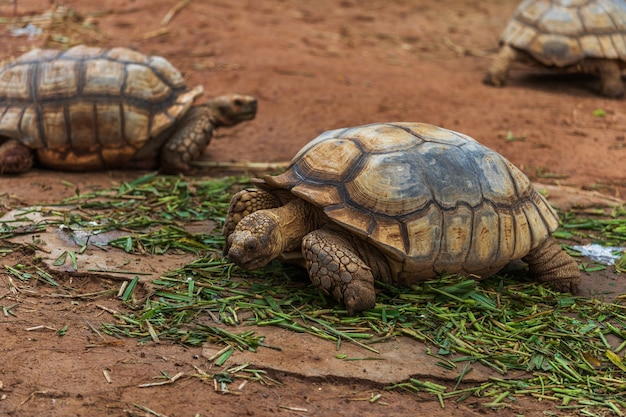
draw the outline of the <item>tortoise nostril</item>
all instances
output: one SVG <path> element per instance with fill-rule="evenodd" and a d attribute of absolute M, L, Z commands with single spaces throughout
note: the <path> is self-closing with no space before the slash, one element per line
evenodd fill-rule
<path fill-rule="evenodd" d="M 240 260 L 242 257 L 242 252 L 237 249 L 236 247 L 233 247 L 228 250 L 227 254 L 228 259 L 237 264 Z"/>
<path fill-rule="evenodd" d="M 256 239 L 250 238 L 248 239 L 247 239 L 245 243 L 244 248 L 246 252 L 251 252 L 256 251 L 258 247 L 258 243 Z"/>

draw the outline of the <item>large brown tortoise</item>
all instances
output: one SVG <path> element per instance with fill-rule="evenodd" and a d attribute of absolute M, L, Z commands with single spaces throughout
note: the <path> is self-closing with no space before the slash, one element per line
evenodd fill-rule
<path fill-rule="evenodd" d="M 133 168 L 152 169 L 160 167 L 163 172 L 177 172 L 189 170 L 191 162 L 199 157 L 211 140 L 215 127 L 229 126 L 255 118 L 257 103 L 253 97 L 234 94 L 216 97 L 204 104 L 193 106 L 194 100 L 204 91 L 201 85 L 189 90 L 181 73 L 163 57 L 148 56 L 126 48 L 104 49 L 79 45 L 64 51 L 34 49 L 0 69 L 0 173 L 18 173 L 30 170 L 35 152 L 41 165 L 58 169 L 79 171 L 112 168 Z"/>
<path fill-rule="evenodd" d="M 508 23 L 501 37 L 499 53 L 484 79 L 484 83 L 495 86 L 502 86 L 505 82 L 509 68 L 514 61 L 533 63 L 546 67 L 561 69 L 567 72 L 578 72 L 599 74 L 601 95 L 616 98 L 624 96 L 624 87 L 621 77 L 621 72 L 626 66 L 626 0 L 525 0 L 519 6 Z"/>
<path fill-rule="evenodd" d="M 325 132 L 301 149 L 284 173 L 256 180 L 258 188 L 246 189 L 233 196 L 224 227 L 226 242 L 224 252 L 236 264 L 245 269 L 259 269 L 275 258 L 284 257 L 305 266 L 312 282 L 324 292 L 343 302 L 350 313 L 372 308 L 375 303 L 375 280 L 402 285 L 409 285 L 436 277 L 442 273 L 474 274 L 482 278 L 494 274 L 512 260 L 523 259 L 536 279 L 558 290 L 575 292 L 579 284 L 580 274 L 577 264 L 551 235 L 559 223 L 558 217 L 543 196 L 533 189 L 527 177 L 506 159 L 468 136 L 428 124 L 410 123 L 382 123 Z"/>

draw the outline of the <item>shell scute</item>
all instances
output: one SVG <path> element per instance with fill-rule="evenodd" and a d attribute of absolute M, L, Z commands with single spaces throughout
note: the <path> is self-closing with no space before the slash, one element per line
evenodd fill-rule
<path fill-rule="evenodd" d="M 50 60 L 60 57 L 71 60 L 81 60 L 87 58 L 92 58 L 101 56 L 105 53 L 104 49 L 96 47 L 91 47 L 84 45 L 78 45 L 65 51 L 59 52 L 52 50 L 45 50 L 41 53 L 37 54 L 33 59 Z"/>
<path fill-rule="evenodd" d="M 158 56 L 152 56 L 148 58 L 147 65 L 151 68 L 158 74 L 165 79 L 172 85 L 176 88 L 185 88 L 185 81 L 182 75 L 169 61 L 162 57 Z"/>
<path fill-rule="evenodd" d="M 405 219 L 406 225 L 407 235 L 411 237 L 409 240 L 409 248 L 407 255 L 416 260 L 426 261 L 431 259 L 439 250 L 442 238 L 443 231 L 442 229 L 443 215 L 442 211 L 435 205 L 431 205 L 420 215 Z"/>
<path fill-rule="evenodd" d="M 403 225 L 395 219 L 382 217 L 378 217 L 375 221 L 370 222 L 370 229 L 367 234 L 369 239 L 380 244 L 384 247 L 393 248 L 391 249 L 403 248 L 402 253 L 407 253 L 410 249 L 404 247 L 408 245 L 408 241 L 404 231 Z M 389 253 L 398 260 L 402 259 L 403 255 L 396 250 L 389 251 Z"/>
<path fill-rule="evenodd" d="M 550 1 L 541 1 L 527 0 L 519 5 L 517 12 L 518 16 L 518 20 L 529 23 L 539 21 L 544 14 L 550 9 Z"/>
<path fill-rule="evenodd" d="M 146 55 L 134 50 L 122 47 L 115 47 L 117 48 L 112 48 L 105 52 L 105 55 L 112 60 L 133 63 L 142 64 L 146 65 L 149 59 Z"/>
<path fill-rule="evenodd" d="M 546 65 L 563 66 L 559 64 L 565 62 L 572 63 L 580 61 L 584 58 L 583 52 L 579 45 L 578 41 L 571 41 L 568 37 L 555 34 L 539 34 L 527 48 L 533 56 L 540 56 Z"/>
<path fill-rule="evenodd" d="M 572 10 L 572 9 L 557 5 L 553 5 L 553 7 L 547 9 L 538 23 L 537 26 L 540 31 L 554 33 L 552 34 L 567 35 L 579 34 L 583 32 L 584 28 L 583 24 L 579 17 Z"/>
<path fill-rule="evenodd" d="M 499 251 L 501 234 L 492 232 L 499 230 L 500 224 L 500 215 L 490 204 L 486 204 L 481 207 L 474 210 L 474 214 L 470 250 L 465 261 L 466 268 L 473 267 L 477 268 L 483 265 L 496 262 L 500 256 Z"/>
<path fill-rule="evenodd" d="M 124 160 L 130 160 L 135 154 L 135 149 L 128 147 L 118 146 L 114 148 L 104 148 L 104 149 L 101 155 L 102 156 L 102 160 L 105 166 L 109 166 L 113 164 L 117 161 Z"/>
<path fill-rule="evenodd" d="M 423 141 L 421 137 L 401 123 L 393 124 L 378 124 L 368 129 L 348 129 L 341 136 L 349 138 L 354 134 L 357 138 L 358 143 L 365 153 L 390 153 L 398 150 L 402 150 L 409 146 L 421 144 Z"/>
<path fill-rule="evenodd" d="M 308 184 L 305 186 L 296 186 L 291 189 L 291 192 L 295 195 L 308 201 L 316 203 L 323 207 L 328 207 L 339 204 L 337 203 L 342 201 L 342 197 L 339 193 L 339 188 L 331 184 L 320 183 L 318 184 Z"/>
<path fill-rule="evenodd" d="M 475 150 L 472 142 L 467 142 L 465 147 L 449 146 L 428 142 L 423 145 L 413 156 L 420 161 L 421 173 L 435 203 L 445 210 L 455 208 L 460 201 L 472 207 L 480 204 L 482 199 L 481 188 L 475 166 L 472 155 Z"/>
<path fill-rule="evenodd" d="M 22 113 L 20 122 L 19 131 L 21 134 L 21 141 L 27 146 L 33 149 L 38 149 L 43 148 L 45 144 L 42 139 L 38 114 L 38 110 L 35 105 L 30 105 L 25 107 Z M 12 137 L 13 132 L 7 132 L 7 137 Z"/>
<path fill-rule="evenodd" d="M 70 141 L 78 149 L 86 149 L 94 151 L 97 151 L 99 144 L 96 137 L 93 133 L 97 127 L 96 118 L 94 118 L 95 107 L 93 103 L 85 102 L 76 102 L 68 105 L 69 121 L 71 128 Z"/>
<path fill-rule="evenodd" d="M 472 233 L 473 213 L 471 209 L 466 206 L 460 205 L 453 210 L 444 212 L 443 219 L 443 229 L 441 248 L 434 263 L 435 269 L 449 273 L 454 273 L 459 272 L 461 267 L 466 259 L 471 245 Z"/>
<path fill-rule="evenodd" d="M 507 164 L 501 157 L 493 152 L 485 153 L 474 153 L 470 155 L 475 157 L 476 165 L 479 168 L 476 174 L 478 175 L 483 198 L 495 205 L 511 205 L 519 198 L 518 189 L 516 185 L 518 181 L 522 180 L 517 172 L 517 168 L 512 172 L 511 165 Z M 523 184 L 520 188 L 526 187 Z M 528 191 L 524 188 L 524 192 Z"/>
<path fill-rule="evenodd" d="M 412 123 L 398 123 L 392 125 L 394 126 L 411 131 L 412 135 L 422 140 L 412 140 L 408 141 L 406 146 L 412 146 L 421 144 L 423 142 L 428 142 L 448 146 L 465 146 L 469 140 L 469 142 L 473 142 L 475 140 L 468 136 L 460 133 L 445 129 L 442 129 L 436 126 L 427 124 L 420 124 L 420 128 L 416 129 Z"/>
<path fill-rule="evenodd" d="M 43 115 L 41 123 L 44 132 L 47 139 L 47 146 L 51 148 L 66 148 L 69 144 L 69 137 L 65 120 L 65 116 L 62 108 L 49 108 Z"/>
<path fill-rule="evenodd" d="M 356 161 L 361 157 L 362 153 L 353 141 L 343 139 L 321 141 L 310 148 L 308 152 L 299 159 L 297 169 L 301 176 L 321 181 L 329 181 L 333 182 L 342 181 L 348 174 L 348 170 L 352 168 L 351 161 Z"/>
<path fill-rule="evenodd" d="M 515 248 L 513 252 L 512 259 L 519 259 L 527 254 L 532 247 L 532 236 L 529 224 L 522 207 L 517 206 L 512 209 L 514 224 Z"/>
<path fill-rule="evenodd" d="M 516 193 L 518 197 L 524 197 L 528 195 L 533 192 L 532 185 L 528 177 L 515 166 L 511 162 L 504 158 L 500 159 L 507 167 L 513 182 L 510 182 L 516 187 Z"/>
<path fill-rule="evenodd" d="M 140 148 L 146 142 L 134 140 L 134 141 L 127 139 L 130 138 L 146 138 L 150 137 L 148 130 L 150 123 L 150 112 L 144 108 L 124 103 L 122 109 L 124 116 L 124 136 L 133 147 Z"/>
<path fill-rule="evenodd" d="M 10 133 L 17 131 L 20 127 L 21 119 L 24 109 L 20 107 L 14 106 L 7 106 L 4 111 L 0 116 L 0 136 L 9 136 Z"/>
<path fill-rule="evenodd" d="M 344 194 L 352 204 L 375 213 L 384 213 L 394 216 L 401 216 L 421 209 L 431 202 L 432 198 L 425 176 L 417 174 L 422 168 L 418 160 L 413 158 L 410 152 L 395 152 L 370 155 L 364 162 L 355 178 L 342 184 L 345 189 Z"/>
<path fill-rule="evenodd" d="M 512 211 L 508 209 L 498 210 L 498 217 L 499 223 L 498 234 L 499 238 L 498 241 L 499 245 L 498 252 L 498 256 L 504 259 L 516 259 L 515 257 L 516 239 L 517 241 L 516 232 L 515 218 Z"/>
<path fill-rule="evenodd" d="M 114 61 L 107 59 L 96 59 L 85 62 L 85 78 L 82 92 L 85 94 L 98 95 L 110 95 L 121 90 L 124 82 L 124 73 L 125 67 L 123 63 L 118 61 Z"/>
<path fill-rule="evenodd" d="M 8 68 L 0 73 L 0 88 L 5 100 L 9 101 L 20 100 L 28 100 L 31 96 L 31 90 L 32 68 L 22 65 L 15 65 Z"/>
<path fill-rule="evenodd" d="M 94 105 L 96 116 L 95 124 L 97 127 L 97 140 L 103 149 L 112 148 L 117 148 L 128 145 L 121 136 L 119 126 L 121 126 L 124 118 L 121 111 L 121 107 L 119 103 L 100 102 Z M 142 144 L 143 141 L 138 141 L 138 144 Z"/>
<path fill-rule="evenodd" d="M 151 70 L 146 70 L 146 66 L 137 64 L 126 64 L 127 80 L 124 85 L 122 95 L 150 102 L 160 102 L 164 101 L 172 95 L 172 88 L 159 77 Z"/>
<path fill-rule="evenodd" d="M 373 213 L 369 213 L 365 211 L 355 210 L 345 205 L 334 205 L 326 209 L 325 213 L 337 223 L 351 232 L 356 234 L 364 238 L 368 238 L 370 231 L 375 228 L 377 219 L 375 218 Z"/>
<path fill-rule="evenodd" d="M 43 62 L 39 65 L 38 70 L 37 83 L 34 94 L 35 100 L 48 101 L 58 98 L 66 98 L 78 95 L 78 80 L 76 76 L 77 66 L 77 62 L 59 61 L 51 61 L 49 62 Z"/>

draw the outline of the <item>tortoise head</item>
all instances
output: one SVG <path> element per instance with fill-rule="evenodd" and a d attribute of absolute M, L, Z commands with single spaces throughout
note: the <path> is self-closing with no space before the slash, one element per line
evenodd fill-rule
<path fill-rule="evenodd" d="M 254 119 L 257 111 L 257 99 L 251 96 L 235 94 L 231 94 L 214 97 L 204 105 L 211 109 L 215 118 L 216 126 L 220 126 L 225 127 L 232 126 L 244 121 Z"/>
<path fill-rule="evenodd" d="M 233 233 L 228 236 L 226 244 L 227 256 L 230 260 L 243 269 L 250 270 L 260 268 L 266 265 L 282 253 L 284 247 L 280 244 L 281 236 L 279 222 L 271 213 L 266 210 L 260 210 L 245 217 L 238 223 Z"/>

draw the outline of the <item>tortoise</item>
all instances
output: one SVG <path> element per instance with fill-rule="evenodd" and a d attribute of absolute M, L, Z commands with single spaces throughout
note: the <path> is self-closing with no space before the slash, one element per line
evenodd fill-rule
<path fill-rule="evenodd" d="M 504 86 L 509 67 L 516 61 L 540 65 L 545 67 L 561 69 L 567 72 L 577 72 L 598 74 L 600 78 L 600 91 L 602 95 L 613 98 L 624 97 L 624 87 L 621 77 L 621 72 L 626 66 L 626 2 L 622 0 L 525 0 L 519 6 L 508 23 L 500 39 L 500 50 L 484 79 L 485 84 L 496 86 Z"/>
<path fill-rule="evenodd" d="M 0 69 L 0 173 L 18 173 L 26 171 L 32 166 L 34 152 L 42 166 L 57 169 L 80 171 L 113 168 L 130 168 L 153 169 L 160 165 L 161 171 L 167 173 L 187 171 L 190 167 L 190 162 L 199 157 L 212 138 L 215 127 L 230 126 L 255 118 L 257 102 L 253 97 L 236 94 L 215 97 L 204 104 L 192 106 L 196 97 L 203 93 L 202 85 L 189 89 L 181 73 L 163 57 L 145 55 L 127 48 L 105 49 L 80 45 L 63 51 L 34 49 Z"/>
<path fill-rule="evenodd" d="M 507 159 L 466 135 L 428 124 L 402 122 L 374 124 L 326 131 L 303 147 L 292 160 L 286 171 L 276 176 L 266 175 L 254 180 L 256 187 L 242 190 L 232 197 L 223 230 L 226 241 L 223 254 L 243 269 L 261 268 L 274 259 L 282 257 L 305 267 L 313 284 L 345 304 L 350 315 L 375 306 L 375 280 L 405 287 L 443 274 L 471 274 L 483 278 L 494 274 L 512 260 L 523 259 L 536 279 L 559 291 L 576 291 L 580 281 L 578 265 L 561 247 L 552 234 L 559 224 L 558 217 L 545 198 L 533 188 L 528 178 Z"/>

